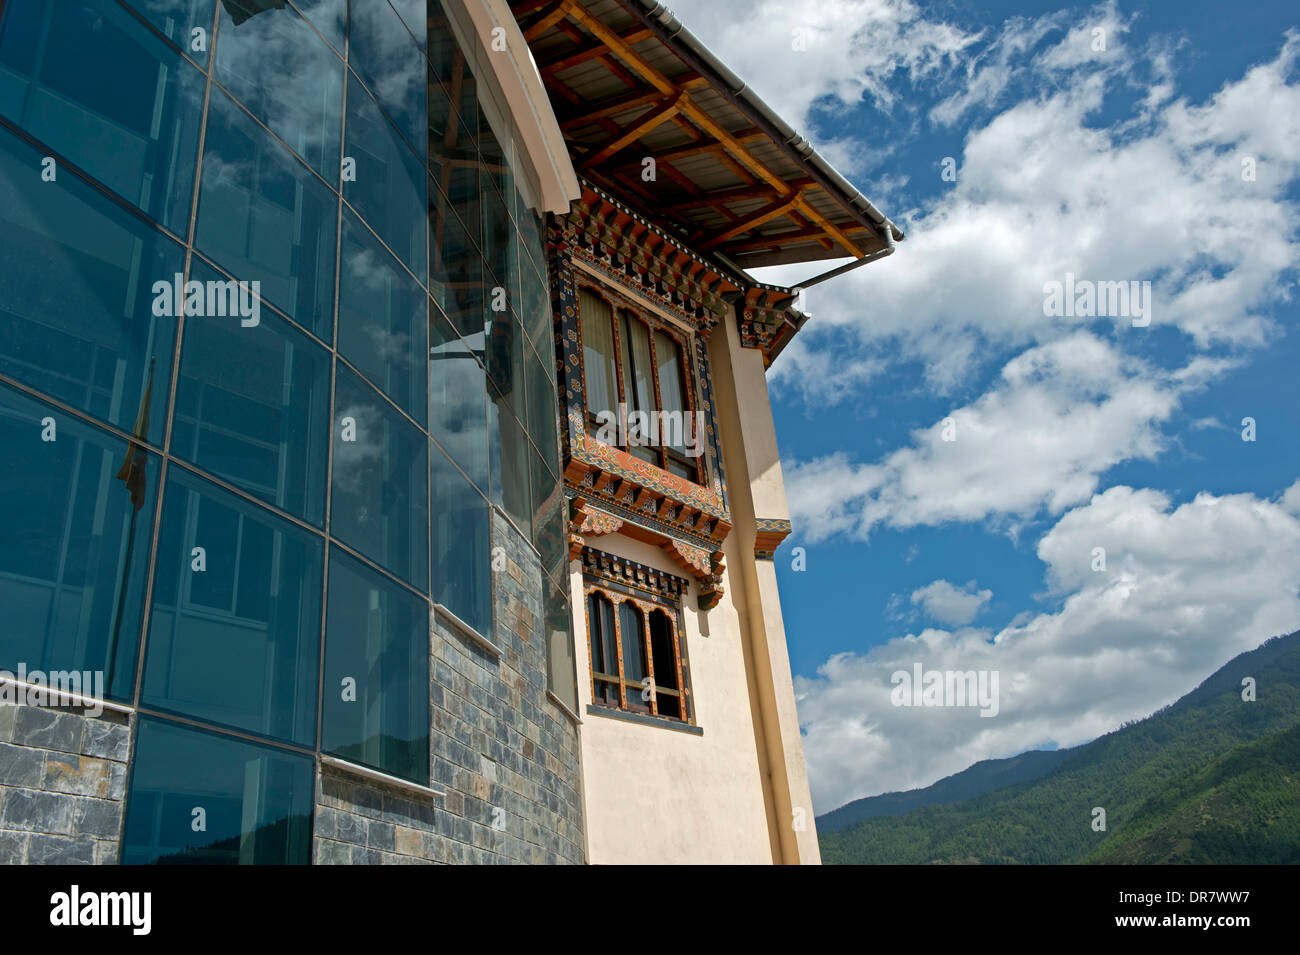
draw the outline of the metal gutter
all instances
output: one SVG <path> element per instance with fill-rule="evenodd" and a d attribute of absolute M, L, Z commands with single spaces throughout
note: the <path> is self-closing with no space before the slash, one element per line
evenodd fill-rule
<path fill-rule="evenodd" d="M 694 70 L 706 75 L 711 74 L 723 84 L 736 105 L 752 115 L 757 126 L 792 153 L 796 161 L 806 166 L 819 185 L 842 196 L 853 210 L 865 216 L 864 223 L 874 227 L 887 246 L 893 246 L 883 235 L 887 230 L 894 241 L 904 241 L 905 233 L 837 171 L 801 136 L 708 49 L 703 42 L 686 28 L 660 0 L 624 0 L 632 12 L 680 54 Z"/>

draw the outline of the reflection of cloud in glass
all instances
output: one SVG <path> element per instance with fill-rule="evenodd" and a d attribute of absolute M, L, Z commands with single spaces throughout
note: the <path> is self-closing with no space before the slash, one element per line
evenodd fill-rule
<path fill-rule="evenodd" d="M 370 405 L 347 405 L 337 413 L 338 431 L 334 445 L 333 480 L 337 488 L 352 493 L 360 492 L 367 478 L 374 479 L 373 470 L 382 466 L 385 424 L 379 411 Z M 343 421 L 350 417 L 355 423 L 355 441 L 343 441 Z"/>
<path fill-rule="evenodd" d="M 262 16 L 249 16 L 239 23 L 223 17 L 217 37 L 216 77 L 276 134 L 298 152 L 329 181 L 336 179 L 343 64 L 317 35 L 293 10 L 264 7 Z M 247 6 L 252 0 L 227 1 L 228 7 Z"/>
<path fill-rule="evenodd" d="M 250 160 L 239 158 L 232 162 L 223 157 L 217 149 L 221 148 L 214 143 L 205 153 L 202 161 L 204 182 L 206 187 L 217 183 L 238 188 L 242 191 L 247 191 L 247 183 L 256 181 L 256 167 Z"/>
<path fill-rule="evenodd" d="M 386 1 L 351 5 L 351 61 L 376 98 L 409 137 L 415 137 L 415 145 L 423 152 L 427 131 L 425 104 L 428 77 L 423 55 L 410 34 Z"/>

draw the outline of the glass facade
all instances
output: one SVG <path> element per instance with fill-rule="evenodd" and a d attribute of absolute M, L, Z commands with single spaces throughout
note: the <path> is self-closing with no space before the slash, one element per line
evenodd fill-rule
<path fill-rule="evenodd" d="M 0 5 L 0 302 L 0 485 L 8 506 L 0 530 L 0 669 L 104 671 L 107 696 L 138 711 L 122 862 L 309 862 L 316 754 L 325 753 L 422 785 L 430 784 L 430 623 L 436 603 L 488 638 L 493 632 L 492 510 L 502 514 L 542 555 L 547 629 L 567 641 L 569 611 L 552 324 L 542 220 L 516 158 L 510 122 L 489 90 L 476 46 L 459 40 L 438 0 L 4 0 Z M 195 809 L 205 811 L 206 831 L 192 828 Z"/>

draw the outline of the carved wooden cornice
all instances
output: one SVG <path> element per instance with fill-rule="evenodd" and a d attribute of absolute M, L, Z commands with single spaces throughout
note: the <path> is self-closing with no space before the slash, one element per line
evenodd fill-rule
<path fill-rule="evenodd" d="M 585 182 L 582 197 L 558 223 L 563 239 L 573 255 L 594 268 L 618 286 L 629 289 L 701 331 L 707 331 L 732 311 L 726 297 L 743 290 L 741 285 L 717 265 L 695 253 L 613 197 Z"/>
<path fill-rule="evenodd" d="M 756 522 L 755 545 L 755 558 L 769 560 L 774 558 L 775 551 L 791 532 L 791 524 L 789 520 L 782 519 L 758 518 Z"/>
<path fill-rule="evenodd" d="M 581 552 L 583 571 L 586 576 L 608 581 L 651 594 L 679 604 L 690 586 L 688 580 L 619 556 L 587 547 Z"/>

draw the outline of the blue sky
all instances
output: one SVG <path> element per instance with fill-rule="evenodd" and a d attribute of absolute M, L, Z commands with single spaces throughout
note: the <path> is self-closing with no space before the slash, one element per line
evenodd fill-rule
<path fill-rule="evenodd" d="M 1281 3 L 929 3 L 887 0 L 673 0 L 673 11 L 909 234 L 895 255 L 807 292 L 804 307 L 814 316 L 769 374 L 795 532 L 776 559 L 814 801 L 820 813 L 859 796 L 926 785 L 979 759 L 1084 741 L 1169 703 L 1234 655 L 1300 625 L 1300 358 L 1296 261 L 1300 242 L 1300 7 Z M 998 670 L 1002 706 L 992 719 L 971 710 L 892 707 L 890 673 L 919 662 L 927 669 Z M 1092 281 L 1151 281 L 1151 325 L 1135 328 L 1129 317 L 1049 318 L 1042 309 L 1044 285 L 1070 274 Z M 767 270 L 764 279 L 792 285 L 828 264 Z M 806 548 L 807 570 L 792 570 L 790 547 Z M 1245 417 L 1255 419 L 1256 441 L 1241 440 Z M 1094 547 L 1106 548 L 1107 569 L 1094 570 Z M 954 159 L 956 182 L 941 177 L 944 157 Z M 943 421 L 955 424 L 955 440 L 943 441 Z"/>

